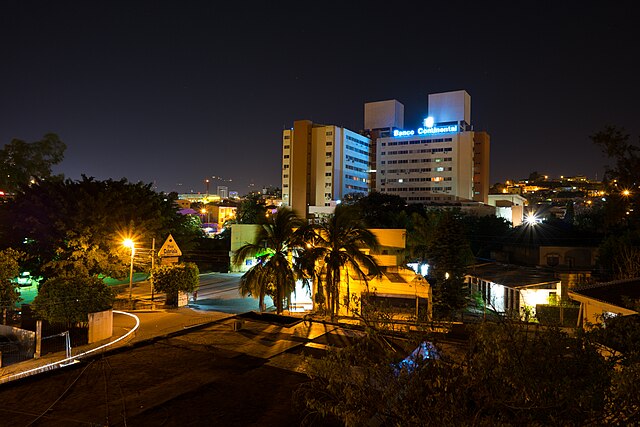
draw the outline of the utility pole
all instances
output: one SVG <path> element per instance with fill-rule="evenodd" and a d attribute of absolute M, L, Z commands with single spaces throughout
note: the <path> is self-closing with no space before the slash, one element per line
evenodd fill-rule
<path fill-rule="evenodd" d="M 153 273 L 154 268 L 155 258 L 155 238 L 152 238 L 151 262 L 151 270 Z M 151 301 L 155 300 L 154 299 L 154 289 L 152 275 L 150 279 L 151 293 Z"/>

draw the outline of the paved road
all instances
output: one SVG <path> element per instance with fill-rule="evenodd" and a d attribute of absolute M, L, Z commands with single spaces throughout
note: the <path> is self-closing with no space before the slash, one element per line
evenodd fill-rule
<path fill-rule="evenodd" d="M 259 311 L 258 300 L 252 297 L 242 297 L 238 289 L 241 273 L 205 273 L 200 275 L 200 285 L 195 303 L 190 297 L 189 305 L 192 309 L 207 311 L 214 311 L 231 314 L 236 314 L 251 311 Z M 150 300 L 152 295 L 149 281 L 135 283 L 132 290 L 132 294 L 134 299 Z M 265 300 L 268 309 L 274 305 L 272 301 L 268 296 Z M 128 295 L 128 287 L 123 288 L 123 292 Z M 154 296 L 158 301 L 158 296 Z"/>
<path fill-rule="evenodd" d="M 208 273 L 200 276 L 200 287 L 197 293 L 197 298 L 195 302 L 190 302 L 190 306 L 194 309 L 236 314 L 251 311 L 259 311 L 258 300 L 252 297 L 243 298 L 238 289 L 241 273 Z M 266 298 L 266 304 L 268 308 L 273 305 L 270 298 Z"/>

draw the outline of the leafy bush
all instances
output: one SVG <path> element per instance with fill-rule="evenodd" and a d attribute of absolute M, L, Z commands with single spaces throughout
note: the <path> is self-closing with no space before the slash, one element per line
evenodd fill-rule
<path fill-rule="evenodd" d="M 151 277 L 155 291 L 167 293 L 167 305 L 176 305 L 179 291 L 188 292 L 193 292 L 199 287 L 199 270 L 196 264 L 192 263 L 182 263 L 184 264 L 163 265 L 156 268 L 152 271 Z"/>
<path fill-rule="evenodd" d="M 64 324 L 87 323 L 89 313 L 102 311 L 112 308 L 115 297 L 115 291 L 107 286 L 99 277 L 86 275 L 79 273 L 69 273 L 69 274 L 52 277 L 45 280 L 40 286 L 37 296 L 33 302 L 32 307 L 38 316 L 52 323 Z"/>

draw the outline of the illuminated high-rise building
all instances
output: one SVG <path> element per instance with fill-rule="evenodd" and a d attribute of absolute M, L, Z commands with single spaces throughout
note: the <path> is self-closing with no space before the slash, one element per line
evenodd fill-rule
<path fill-rule="evenodd" d="M 488 191 L 489 156 L 489 135 L 485 132 L 475 133 L 471 125 L 471 97 L 465 90 L 433 94 L 428 95 L 428 115 L 414 128 L 403 128 L 403 118 L 398 116 L 399 108 L 395 107 L 397 101 L 382 101 L 387 109 L 374 109 L 376 113 L 384 111 L 374 119 L 368 117 L 367 112 L 373 110 L 365 105 L 365 126 L 373 126 L 366 130 L 372 134 L 376 131 L 376 191 L 386 194 L 398 195 L 410 203 L 447 203 L 461 201 L 478 201 L 486 203 Z"/>
<path fill-rule="evenodd" d="M 289 206 L 301 217 L 311 217 L 330 213 L 346 194 L 353 193 L 367 194 L 369 190 L 370 159 L 371 139 L 345 128 L 333 125 L 316 124 L 308 120 L 297 120 L 291 129 L 284 130 L 282 144 L 283 151 L 282 164 L 282 204 Z"/>

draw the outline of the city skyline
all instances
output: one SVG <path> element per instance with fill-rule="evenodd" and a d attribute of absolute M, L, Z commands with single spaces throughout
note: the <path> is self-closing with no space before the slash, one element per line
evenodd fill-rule
<path fill-rule="evenodd" d="M 636 102 L 640 90 L 633 83 L 631 13 L 620 6 L 527 5 L 510 8 L 459 4 L 452 6 L 396 3 L 392 8 L 359 9 L 354 5 L 313 9 L 259 4 L 241 9 L 236 6 L 201 3 L 182 5 L 166 2 L 85 4 L 11 1 L 0 5 L 0 53 L 6 65 L 0 69 L 0 142 L 5 145 L 15 138 L 33 142 L 48 132 L 56 132 L 67 145 L 64 161 L 53 170 L 75 180 L 82 175 L 153 183 L 160 191 L 205 192 L 207 178 L 212 194 L 220 184 L 241 194 L 270 185 L 281 186 L 281 132 L 302 118 L 359 131 L 363 128 L 364 103 L 395 98 L 405 106 L 405 128 L 416 128 L 427 112 L 427 94 L 466 89 L 472 97 L 472 125 L 491 136 L 491 183 L 527 177 L 533 170 L 554 177 L 580 174 L 600 179 L 607 161 L 588 138 L 608 124 L 624 127 L 636 143 L 640 126 L 635 119 L 640 112 Z"/>

